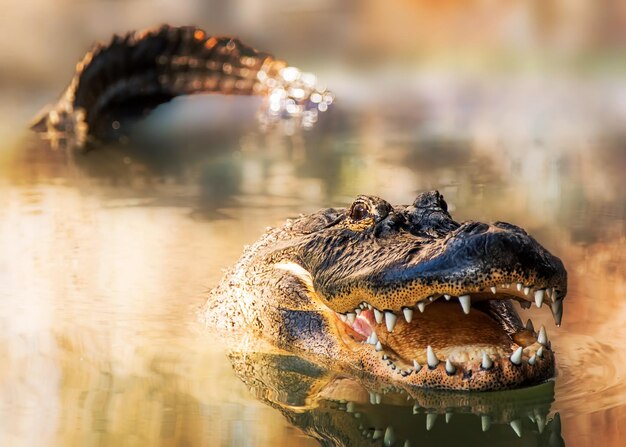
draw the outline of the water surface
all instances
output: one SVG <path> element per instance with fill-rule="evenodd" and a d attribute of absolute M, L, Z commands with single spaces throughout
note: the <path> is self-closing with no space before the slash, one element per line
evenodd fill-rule
<path fill-rule="evenodd" d="M 626 139 L 612 126 L 597 118 L 582 98 L 566 117 L 515 108 L 517 88 L 498 100 L 483 96 L 433 104 L 426 112 L 402 108 L 374 113 L 348 111 L 338 106 L 313 130 L 292 134 L 260 133 L 251 117 L 230 127 L 199 125 L 194 132 L 167 129 L 164 137 L 154 129 L 128 148 L 102 148 L 83 155 L 52 147 L 35 136 L 17 130 L 17 141 L 0 148 L 0 339 L 0 440 L 3 445 L 318 445 L 314 437 L 320 426 L 359 445 L 382 445 L 385 429 L 394 426 L 393 445 L 403 445 L 404 438 L 430 445 L 477 443 L 489 445 L 621 445 L 626 417 L 626 302 L 625 237 L 626 200 L 623 192 Z M 508 221 L 524 227 L 551 251 L 562 258 L 570 276 L 562 328 L 556 329 L 548 312 L 521 311 L 523 320 L 531 315 L 536 327 L 545 324 L 558 360 L 558 377 L 545 389 L 505 395 L 490 402 L 449 403 L 450 420 L 446 422 L 446 394 L 422 395 L 419 401 L 396 394 L 383 395 L 380 402 L 348 380 L 333 379 L 317 395 L 296 394 L 272 372 L 285 371 L 319 382 L 322 373 L 293 359 L 261 357 L 256 362 L 229 355 L 222 340 L 199 324 L 196 312 L 224 271 L 268 226 L 279 225 L 285 218 L 329 206 L 346 206 L 356 194 L 376 194 L 393 203 L 410 203 L 418 192 L 430 189 L 442 191 L 456 220 Z M 189 110 L 235 107 L 228 114 L 252 116 L 257 104 L 233 98 L 186 103 Z M 523 436 L 520 440 L 509 422 L 522 417 Z M 559 96 L 561 106 L 576 97 L 577 87 Z M 545 436 L 538 429 L 537 417 L 551 421 Z M 491 412 L 491 427 L 483 434 L 481 416 Z M 518 111 L 503 117 L 503 109 Z M 383 430 L 374 441 L 374 428 Z"/>

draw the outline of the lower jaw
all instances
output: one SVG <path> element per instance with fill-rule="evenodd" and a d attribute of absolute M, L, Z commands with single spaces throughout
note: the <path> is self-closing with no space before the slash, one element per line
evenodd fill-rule
<path fill-rule="evenodd" d="M 442 336 L 452 339 L 459 339 L 459 333 L 431 330 L 426 326 L 419 329 L 427 335 L 414 335 L 419 330 L 414 327 L 403 328 L 401 322 L 394 330 L 395 334 L 387 334 L 385 330 L 375 329 L 380 335 L 381 343 L 377 348 L 360 340 L 363 336 L 349 327 L 344 332 L 346 336 L 346 348 L 351 350 L 360 373 L 364 372 L 376 379 L 386 382 L 392 382 L 410 387 L 421 387 L 433 389 L 476 391 L 492 391 L 524 387 L 541 383 L 553 377 L 555 372 L 553 352 L 548 347 L 537 343 L 534 331 L 521 328 L 511 336 L 498 327 L 498 334 L 491 339 L 492 343 L 484 343 L 485 340 L 475 340 L 459 345 L 441 343 Z M 436 360 L 428 361 L 427 348 L 432 342 Z M 486 369 L 481 361 L 481 353 L 487 353 L 491 364 Z M 511 356 L 518 348 L 520 356 L 513 361 Z M 468 331 L 468 327 L 457 329 Z M 338 321 L 339 326 L 345 325 Z M 420 343 L 416 345 L 416 338 Z"/>
<path fill-rule="evenodd" d="M 358 373 L 364 373 L 376 381 L 389 382 L 402 387 L 419 387 L 443 390 L 476 391 L 491 391 L 511 389 L 535 385 L 546 381 L 553 377 L 555 373 L 553 352 L 545 349 L 541 358 L 537 358 L 533 366 L 524 360 L 519 366 L 506 359 L 495 361 L 490 369 L 486 370 L 481 367 L 480 362 L 469 362 L 452 373 L 447 372 L 445 362 L 441 361 L 435 367 L 423 366 L 417 371 L 413 368 L 398 366 L 402 361 L 393 362 L 391 355 L 379 353 L 367 348 L 362 348 L 354 351 L 363 367 Z"/>

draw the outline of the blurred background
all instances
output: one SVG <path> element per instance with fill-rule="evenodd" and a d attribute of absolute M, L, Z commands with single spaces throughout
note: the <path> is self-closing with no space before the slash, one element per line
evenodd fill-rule
<path fill-rule="evenodd" d="M 554 330 L 550 317 L 530 309 L 535 326 L 546 323 L 559 363 L 553 412 L 560 411 L 565 445 L 621 445 L 626 415 L 626 304 L 626 200 L 623 175 L 626 165 L 626 3 L 618 1 L 419 1 L 331 0 L 137 1 L 3 0 L 0 12 L 0 351 L 5 364 L 0 370 L 0 439 L 3 445 L 309 445 L 317 445 L 268 406 L 256 401 L 232 371 L 221 346 L 196 324 L 195 312 L 228 265 L 270 225 L 279 225 L 284 218 L 328 206 L 347 206 L 356 194 L 376 194 L 393 203 L 410 203 L 419 191 L 440 189 L 457 220 L 509 221 L 524 227 L 563 260 L 571 276 L 563 327 Z M 286 133 L 261 131 L 255 119 L 258 99 L 207 97 L 180 98 L 158 109 L 146 120 L 149 138 L 139 147 L 77 154 L 53 149 L 27 129 L 31 118 L 65 89 L 79 60 L 95 41 L 108 41 L 112 34 L 164 24 L 200 26 L 210 34 L 230 35 L 314 74 L 336 95 L 335 103 L 312 130 Z"/>
<path fill-rule="evenodd" d="M 76 63 L 94 41 L 109 41 L 111 34 L 149 27 L 162 23 L 199 25 L 214 34 L 234 35 L 253 46 L 276 54 L 296 66 L 311 67 L 340 93 L 343 104 L 375 105 L 392 112 L 418 108 L 415 99 L 434 101 L 446 118 L 439 126 L 466 112 L 456 109 L 481 106 L 493 113 L 494 126 L 515 126 L 516 116 L 532 109 L 536 120 L 524 126 L 541 126 L 547 116 L 558 122 L 558 132 L 574 117 L 587 124 L 583 130 L 598 124 L 584 118 L 599 115 L 608 120 L 621 118 L 626 107 L 620 80 L 626 65 L 624 58 L 626 6 L 616 0 L 606 0 L 600 7 L 592 2 L 578 1 L 537 2 L 443 1 L 433 5 L 428 2 L 398 1 L 390 5 L 375 1 L 306 0 L 301 2 L 240 0 L 228 2 L 183 0 L 179 2 L 159 1 L 91 1 L 33 0 L 26 2 L 5 0 L 1 19 L 0 74 L 3 113 L 9 116 L 1 122 L 5 133 L 10 127 L 7 120 L 28 121 L 42 100 L 51 101 L 69 81 Z M 563 108 L 570 95 L 582 102 Z M 528 130 L 506 128 L 506 132 Z"/>

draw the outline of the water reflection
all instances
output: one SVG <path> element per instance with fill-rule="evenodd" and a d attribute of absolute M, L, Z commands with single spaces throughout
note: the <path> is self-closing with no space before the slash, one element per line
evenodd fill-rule
<path fill-rule="evenodd" d="M 371 382 L 367 385 L 355 378 L 338 375 L 300 357 L 250 351 L 247 345 L 245 351 L 231 352 L 229 356 L 236 374 L 242 379 L 257 398 L 280 411 L 288 421 L 324 445 L 343 446 L 356 446 L 377 444 L 406 446 L 415 445 L 502 445 L 509 442 L 513 445 L 562 446 L 560 415 L 548 416 L 554 396 L 553 382 L 526 389 L 506 392 L 478 393 L 447 392 L 415 389 L 403 390 Z"/>

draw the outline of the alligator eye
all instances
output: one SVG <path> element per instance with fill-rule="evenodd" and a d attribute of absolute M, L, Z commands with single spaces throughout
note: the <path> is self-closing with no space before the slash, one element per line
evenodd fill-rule
<path fill-rule="evenodd" d="M 364 219 L 370 217 L 370 212 L 369 208 L 366 203 L 361 202 L 357 202 L 353 204 L 350 214 L 352 221 L 359 221 Z"/>

